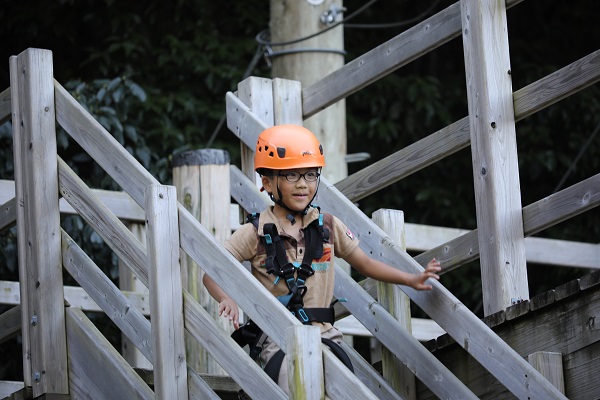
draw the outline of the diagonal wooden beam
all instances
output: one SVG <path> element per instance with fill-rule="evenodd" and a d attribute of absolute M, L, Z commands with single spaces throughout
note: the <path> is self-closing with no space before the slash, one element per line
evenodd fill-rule
<path fill-rule="evenodd" d="M 433 290 L 424 292 L 401 286 L 402 290 L 480 363 L 515 395 L 521 398 L 565 398 L 545 378 L 502 340 L 438 281 L 432 281 Z M 389 237 L 348 199 L 326 180 L 322 179 L 317 200 L 322 209 L 335 215 L 343 215 L 346 223 L 355 233 L 360 240 L 363 250 L 380 260 L 406 272 L 419 273 L 424 269 L 411 257 L 392 243 Z M 255 142 L 259 132 L 266 127 L 252 115 L 250 110 L 230 92 L 226 96 L 228 120 L 228 125 L 246 145 L 250 146 Z"/>

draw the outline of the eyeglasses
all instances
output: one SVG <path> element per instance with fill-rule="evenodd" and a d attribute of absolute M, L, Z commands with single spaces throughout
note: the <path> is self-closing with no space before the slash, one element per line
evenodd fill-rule
<path fill-rule="evenodd" d="M 288 182 L 298 182 L 302 176 L 306 182 L 315 182 L 320 177 L 320 173 L 313 171 L 308 171 L 303 174 L 293 171 L 288 172 L 280 173 L 277 176 L 285 177 Z"/>

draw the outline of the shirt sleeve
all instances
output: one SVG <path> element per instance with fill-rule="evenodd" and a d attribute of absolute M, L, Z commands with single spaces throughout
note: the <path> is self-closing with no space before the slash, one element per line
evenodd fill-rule
<path fill-rule="evenodd" d="M 334 246 L 335 256 L 339 258 L 344 258 L 350 254 L 358 247 L 359 241 L 349 228 L 337 217 L 333 216 L 334 238 Z"/>
<path fill-rule="evenodd" d="M 240 262 L 246 261 L 254 257 L 257 251 L 258 239 L 255 227 L 251 223 L 247 223 L 239 227 L 226 242 L 223 246 Z"/>

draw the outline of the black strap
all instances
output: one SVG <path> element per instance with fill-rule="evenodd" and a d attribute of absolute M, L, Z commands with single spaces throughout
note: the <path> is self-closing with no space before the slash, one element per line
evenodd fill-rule
<path fill-rule="evenodd" d="M 269 223 L 263 225 L 263 235 L 261 239 L 265 248 L 266 254 L 265 266 L 268 273 L 284 279 L 289 291 L 287 295 L 280 299 L 285 306 L 304 324 L 309 324 L 314 321 L 329 322 L 329 316 L 310 316 L 304 308 L 303 298 L 307 290 L 305 283 L 308 278 L 314 274 L 312 267 L 312 260 L 323 257 L 323 242 L 329 240 L 329 231 L 323 227 L 323 214 L 319 214 L 319 218 L 313 221 L 304 229 L 305 243 L 305 253 L 301 264 L 298 268 L 288 260 L 285 248 L 285 243 L 280 236 L 275 224 Z M 260 213 L 253 213 L 246 219 L 258 229 Z"/>
<path fill-rule="evenodd" d="M 284 350 L 279 349 L 270 359 L 264 369 L 265 373 L 275 382 L 278 384 L 279 374 L 285 355 Z M 352 362 L 347 354 L 340 345 L 331 339 L 321 338 L 322 343 L 328 346 L 337 358 L 353 373 L 354 373 Z"/>

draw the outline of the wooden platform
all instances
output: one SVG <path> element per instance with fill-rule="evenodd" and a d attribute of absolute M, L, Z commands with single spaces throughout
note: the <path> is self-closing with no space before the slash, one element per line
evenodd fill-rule
<path fill-rule="evenodd" d="M 533 297 L 529 300 L 514 305 L 501 312 L 486 317 L 484 321 L 504 340 L 521 355 L 525 358 L 530 354 L 540 351 L 561 353 L 562 357 L 566 396 L 570 399 L 600 399 L 600 387 L 597 383 L 600 375 L 600 271 L 596 271 L 579 279 L 568 282 L 554 289 Z M 437 358 L 482 399 L 514 399 L 513 395 L 507 390 L 447 334 L 426 344 Z M 423 384 L 418 383 L 418 399 L 432 399 L 436 398 Z"/>

